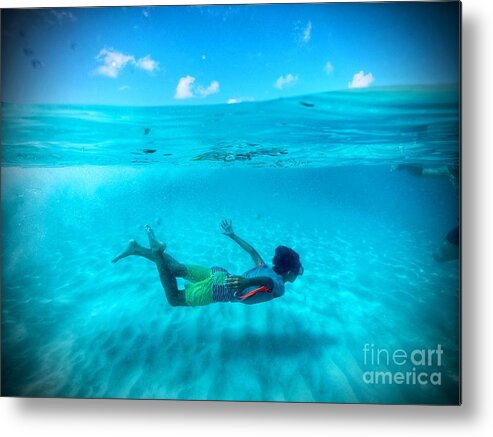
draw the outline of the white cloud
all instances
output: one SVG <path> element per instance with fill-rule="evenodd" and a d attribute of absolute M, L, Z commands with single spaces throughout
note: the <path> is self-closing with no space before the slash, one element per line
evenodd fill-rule
<path fill-rule="evenodd" d="M 180 78 L 175 93 L 175 99 L 184 99 L 196 97 L 206 97 L 210 95 L 218 92 L 220 87 L 219 82 L 213 80 L 210 85 L 205 88 L 199 85 L 195 85 L 195 77 L 189 75 L 184 77 Z"/>
<path fill-rule="evenodd" d="M 130 87 L 128 85 L 125 85 L 121 86 L 117 89 L 120 91 L 125 91 L 129 89 Z"/>
<path fill-rule="evenodd" d="M 205 97 L 209 95 L 217 93 L 219 90 L 219 82 L 215 81 L 214 81 L 206 88 L 204 88 L 200 86 L 197 86 L 196 93 L 200 96 Z"/>
<path fill-rule="evenodd" d="M 352 81 L 348 83 L 348 87 L 351 88 L 362 88 L 369 87 L 374 81 L 374 77 L 370 71 L 366 76 L 363 70 L 362 70 L 358 73 L 354 74 Z"/>
<path fill-rule="evenodd" d="M 302 42 L 306 44 L 310 41 L 311 37 L 312 28 L 312 24 L 311 21 L 309 21 L 303 31 L 302 36 Z"/>
<path fill-rule="evenodd" d="M 148 55 L 144 57 L 137 60 L 136 65 L 139 68 L 149 72 L 153 72 L 159 69 L 159 63 L 151 58 L 150 55 Z"/>
<path fill-rule="evenodd" d="M 102 75 L 112 78 L 118 77 L 120 71 L 128 65 L 132 65 L 138 68 L 149 72 L 153 72 L 159 69 L 159 63 L 152 59 L 150 55 L 141 58 L 136 61 L 133 55 L 123 53 L 110 48 L 103 48 L 96 57 L 96 60 L 102 64 L 96 69 L 96 73 Z"/>
<path fill-rule="evenodd" d="M 235 104 L 245 102 L 250 102 L 254 101 L 254 98 L 252 97 L 248 97 L 242 98 L 244 97 L 241 97 L 237 98 L 231 98 L 227 100 L 227 103 L 230 104 Z"/>
<path fill-rule="evenodd" d="M 110 48 L 103 48 L 96 57 L 96 61 L 103 63 L 97 68 L 96 73 L 107 76 L 112 78 L 116 78 L 121 70 L 129 63 L 135 63 L 135 59 L 133 56 L 122 53 L 114 50 Z"/>
<path fill-rule="evenodd" d="M 324 67 L 324 70 L 328 75 L 332 73 L 334 69 L 334 68 L 331 62 L 329 60 Z"/>
<path fill-rule="evenodd" d="M 298 80 L 298 76 L 295 76 L 290 73 L 289 74 L 282 76 L 279 77 L 276 81 L 274 85 L 277 89 L 282 89 L 287 86 L 291 86 L 295 84 Z"/>
<path fill-rule="evenodd" d="M 194 97 L 193 93 L 191 89 L 192 86 L 195 81 L 195 78 L 191 76 L 187 76 L 180 79 L 176 89 L 175 96 L 176 99 L 185 99 Z"/>

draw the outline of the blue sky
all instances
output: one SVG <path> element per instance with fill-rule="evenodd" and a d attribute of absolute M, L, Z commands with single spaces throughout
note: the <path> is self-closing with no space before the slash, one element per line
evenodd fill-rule
<path fill-rule="evenodd" d="M 340 3 L 328 4 L 218 6 L 71 8 L 2 11 L 2 100 L 6 102 L 129 105 L 162 105 L 205 104 L 264 100 L 348 88 L 416 84 L 456 84 L 459 79 L 459 5 L 455 3 Z"/>

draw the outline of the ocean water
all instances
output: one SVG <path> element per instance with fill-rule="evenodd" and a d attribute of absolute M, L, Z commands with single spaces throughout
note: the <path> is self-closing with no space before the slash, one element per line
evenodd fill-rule
<path fill-rule="evenodd" d="M 436 263 L 431 255 L 458 221 L 459 203 L 457 191 L 447 178 L 423 178 L 391 168 L 400 163 L 417 163 L 431 167 L 459 164 L 459 98 L 456 88 L 415 87 L 334 92 L 281 100 L 225 105 L 141 108 L 2 104 L 2 394 L 11 396 L 325 402 L 351 402 L 451 404 L 459 401 L 459 262 Z M 252 266 L 248 255 L 220 232 L 220 220 L 231 218 L 236 232 L 270 261 L 277 245 L 289 245 L 300 254 L 305 270 L 280 299 L 257 305 L 223 303 L 200 307 L 171 307 L 166 300 L 155 266 L 144 258 L 130 257 L 112 265 L 111 260 L 133 238 L 146 245 L 143 224 L 150 223 L 171 254 L 181 262 L 222 267 L 239 274 Z M 375 372 L 410 374 L 405 382 L 369 381 Z M 386 360 L 396 351 L 401 358 Z M 426 384 L 416 380 L 424 372 Z M 403 364 L 402 350 L 409 356 Z M 425 352 L 428 359 L 416 361 Z"/>

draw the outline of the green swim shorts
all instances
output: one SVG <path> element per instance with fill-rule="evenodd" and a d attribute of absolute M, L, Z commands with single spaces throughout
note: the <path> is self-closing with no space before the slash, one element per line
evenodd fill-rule
<path fill-rule="evenodd" d="M 184 279 L 185 279 L 191 283 L 186 285 L 184 290 L 186 303 L 190 306 L 204 306 L 218 300 L 214 298 L 218 290 L 222 290 L 225 289 L 225 282 L 228 274 L 226 270 L 220 267 L 209 268 L 195 265 L 186 265 L 187 270 L 187 274 Z"/>

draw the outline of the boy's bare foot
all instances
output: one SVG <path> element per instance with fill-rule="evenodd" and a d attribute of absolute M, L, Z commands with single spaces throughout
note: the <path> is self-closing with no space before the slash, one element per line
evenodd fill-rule
<path fill-rule="evenodd" d="M 146 224 L 145 226 L 145 230 L 148 236 L 149 244 L 152 251 L 157 252 L 163 252 L 166 248 L 166 244 L 163 243 L 157 240 L 153 231 L 150 225 Z"/>
<path fill-rule="evenodd" d="M 124 258 L 134 254 L 136 253 L 137 242 L 134 239 L 130 240 L 128 245 L 126 249 L 116 257 L 112 260 L 112 263 L 115 263 Z"/>

